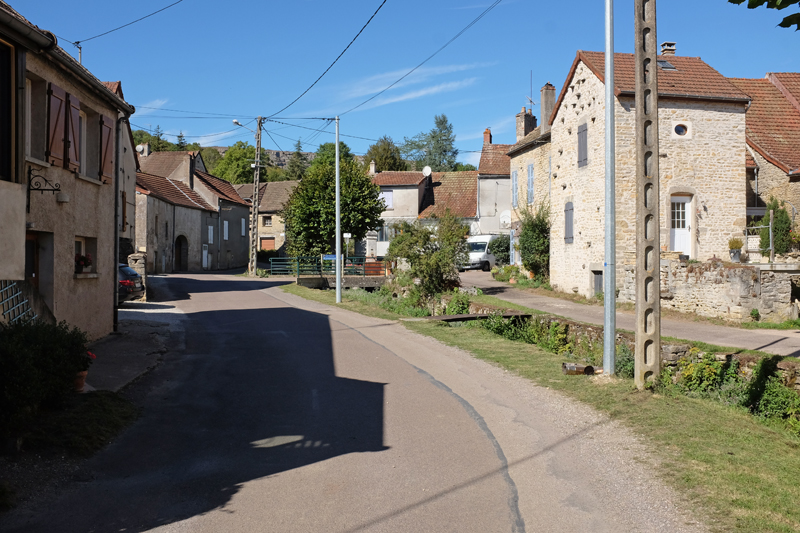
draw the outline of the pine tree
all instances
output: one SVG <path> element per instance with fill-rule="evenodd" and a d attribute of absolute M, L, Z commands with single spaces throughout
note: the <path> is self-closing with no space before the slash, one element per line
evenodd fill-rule
<path fill-rule="evenodd" d="M 179 151 L 183 151 L 187 150 L 187 142 L 184 135 L 181 130 L 177 138 L 176 146 L 176 150 Z"/>
<path fill-rule="evenodd" d="M 376 170 L 380 172 L 385 171 L 402 171 L 406 170 L 406 163 L 402 158 L 400 150 L 389 136 L 383 136 L 374 144 L 369 147 L 364 159 L 364 164 L 369 168 L 370 162 L 374 160 L 376 163 Z"/>
<path fill-rule="evenodd" d="M 306 156 L 302 151 L 302 145 L 299 138 L 295 145 L 295 151 L 289 160 L 285 173 L 284 172 L 285 179 L 292 180 L 299 180 L 303 178 L 309 166 L 308 160 Z"/>

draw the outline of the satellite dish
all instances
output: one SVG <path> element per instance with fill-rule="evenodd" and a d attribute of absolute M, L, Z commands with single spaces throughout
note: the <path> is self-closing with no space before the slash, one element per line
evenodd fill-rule
<path fill-rule="evenodd" d="M 141 145 L 137 145 L 135 149 L 136 149 L 137 152 L 141 154 L 144 150 L 144 146 L 140 144 Z"/>
<path fill-rule="evenodd" d="M 425 166 L 422 171 L 424 176 L 427 177 L 431 176 L 432 172 L 432 170 L 430 166 Z"/>

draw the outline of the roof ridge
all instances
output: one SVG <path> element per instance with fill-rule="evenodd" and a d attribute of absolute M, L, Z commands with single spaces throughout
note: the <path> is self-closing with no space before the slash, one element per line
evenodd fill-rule
<path fill-rule="evenodd" d="M 203 207 L 193 199 L 183 191 L 181 187 L 176 184 L 172 179 L 168 178 L 163 178 L 165 179 L 169 182 L 179 191 L 190 201 L 199 207 Z"/>

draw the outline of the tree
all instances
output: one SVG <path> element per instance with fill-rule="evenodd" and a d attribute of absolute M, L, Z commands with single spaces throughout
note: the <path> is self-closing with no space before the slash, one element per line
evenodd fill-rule
<path fill-rule="evenodd" d="M 766 256 L 769 254 L 770 242 L 769 228 L 770 222 L 770 210 L 773 210 L 773 218 L 772 239 L 775 250 L 775 254 L 785 254 L 789 252 L 792 246 L 791 239 L 792 221 L 783 203 L 771 196 L 769 201 L 766 205 L 766 210 L 765 215 L 758 224 L 761 226 L 768 226 L 760 229 L 760 246 L 762 255 Z"/>
<path fill-rule="evenodd" d="M 475 165 L 458 162 L 453 170 L 457 171 L 477 171 L 477 167 L 473 166 Z"/>
<path fill-rule="evenodd" d="M 261 176 L 261 181 L 267 182 L 286 181 L 290 179 L 287 174 L 285 170 L 279 167 L 273 166 L 269 166 L 266 170 Z"/>
<path fill-rule="evenodd" d="M 456 168 L 458 152 L 454 145 L 456 137 L 453 131 L 453 126 L 449 122 L 445 114 L 435 116 L 435 127 L 428 133 L 422 132 L 411 138 L 404 138 L 404 142 L 399 148 L 404 158 L 415 162 L 415 170 L 420 170 L 425 166 L 430 166 L 433 171 L 451 171 Z"/>
<path fill-rule="evenodd" d="M 196 142 L 192 142 L 194 143 L 190 143 L 185 146 L 184 150 L 189 151 L 200 151 L 202 148 L 200 144 Z"/>
<path fill-rule="evenodd" d="M 295 151 L 289 159 L 285 173 L 285 179 L 290 180 L 299 180 L 303 178 L 309 166 L 308 159 L 302 151 L 302 145 L 299 139 L 295 144 Z"/>
<path fill-rule="evenodd" d="M 405 259 L 409 265 L 409 273 L 420 280 L 419 290 L 425 298 L 459 286 L 458 266 L 468 261 L 466 239 L 470 229 L 447 209 L 442 217 L 436 220 L 436 228 L 421 224 L 418 220 L 413 224 L 405 222 L 394 226 L 397 234 L 389 245 L 387 256 L 389 260 Z"/>
<path fill-rule="evenodd" d="M 303 179 L 294 191 L 280 214 L 285 221 L 288 253 L 293 256 L 311 256 L 335 250 L 335 162 L 319 163 L 315 160 Z M 341 233 L 349 232 L 356 241 L 364 239 L 368 231 L 377 229 L 381 223 L 380 215 L 385 208 L 385 202 L 379 197 L 380 190 L 378 186 L 373 184 L 370 178 L 359 164 L 351 158 L 340 162 L 341 194 Z"/>
<path fill-rule="evenodd" d="M 538 277 L 549 277 L 550 245 L 550 212 L 549 205 L 541 204 L 535 212 L 527 210 L 520 210 L 521 226 L 519 237 L 519 250 L 522 263 L 524 267 Z"/>
<path fill-rule="evenodd" d="M 733 4 L 740 5 L 747 1 L 748 3 L 747 7 L 751 10 L 766 4 L 766 8 L 781 10 L 791 6 L 792 5 L 800 4 L 800 0 L 727 0 Z M 796 31 L 800 30 L 800 13 L 796 13 L 791 15 L 786 16 L 779 25 L 780 27 L 787 28 L 796 27 Z"/>
<path fill-rule="evenodd" d="M 218 163 L 222 158 L 222 157 L 217 149 L 212 147 L 208 147 L 200 149 L 200 153 L 205 164 L 207 172 L 215 175 L 215 168 Z"/>
<path fill-rule="evenodd" d="M 181 130 L 179 133 L 175 146 L 176 151 L 183 151 L 187 150 L 187 144 L 188 144 L 184 135 Z"/>
<path fill-rule="evenodd" d="M 329 142 L 321 144 L 316 153 L 316 155 L 309 168 L 316 166 L 335 165 L 335 152 L 336 146 L 334 142 Z M 354 161 L 355 159 L 349 148 L 345 143 L 340 141 L 339 145 L 340 157 L 340 162 L 349 161 Z"/>
<path fill-rule="evenodd" d="M 168 141 L 167 141 L 162 138 L 164 134 L 159 125 L 157 125 L 154 131 L 150 140 L 151 150 L 155 152 L 156 151 L 174 151 L 174 145 Z"/>
<path fill-rule="evenodd" d="M 364 159 L 364 164 L 369 168 L 371 161 L 376 161 L 376 171 L 403 171 L 407 169 L 407 164 L 403 159 L 399 148 L 389 136 L 383 136 L 374 144 L 369 147 Z"/>
<path fill-rule="evenodd" d="M 488 249 L 491 254 L 495 256 L 496 262 L 498 266 L 508 265 L 510 261 L 510 236 L 506 234 L 500 235 L 489 243 Z"/>
<path fill-rule="evenodd" d="M 255 163 L 255 147 L 244 141 L 238 141 L 228 149 L 223 158 L 218 161 L 214 168 L 214 175 L 220 178 L 235 184 L 248 183 L 252 183 L 254 179 L 254 169 L 251 165 Z M 262 166 L 267 166 L 271 164 L 269 156 L 266 151 L 262 148 L 261 160 Z"/>

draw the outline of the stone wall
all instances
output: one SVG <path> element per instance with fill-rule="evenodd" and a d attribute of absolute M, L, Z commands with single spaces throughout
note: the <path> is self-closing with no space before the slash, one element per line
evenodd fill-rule
<path fill-rule="evenodd" d="M 798 309 L 791 299 L 792 273 L 767 270 L 755 265 L 734 265 L 717 261 L 694 263 L 667 258 L 661 260 L 661 307 L 685 313 L 693 313 L 703 316 L 741 321 L 750 320 L 751 309 L 758 309 L 762 321 L 779 322 L 798 318 Z M 630 254 L 623 265 L 624 274 L 618 298 L 620 302 L 635 302 L 635 267 Z"/>

